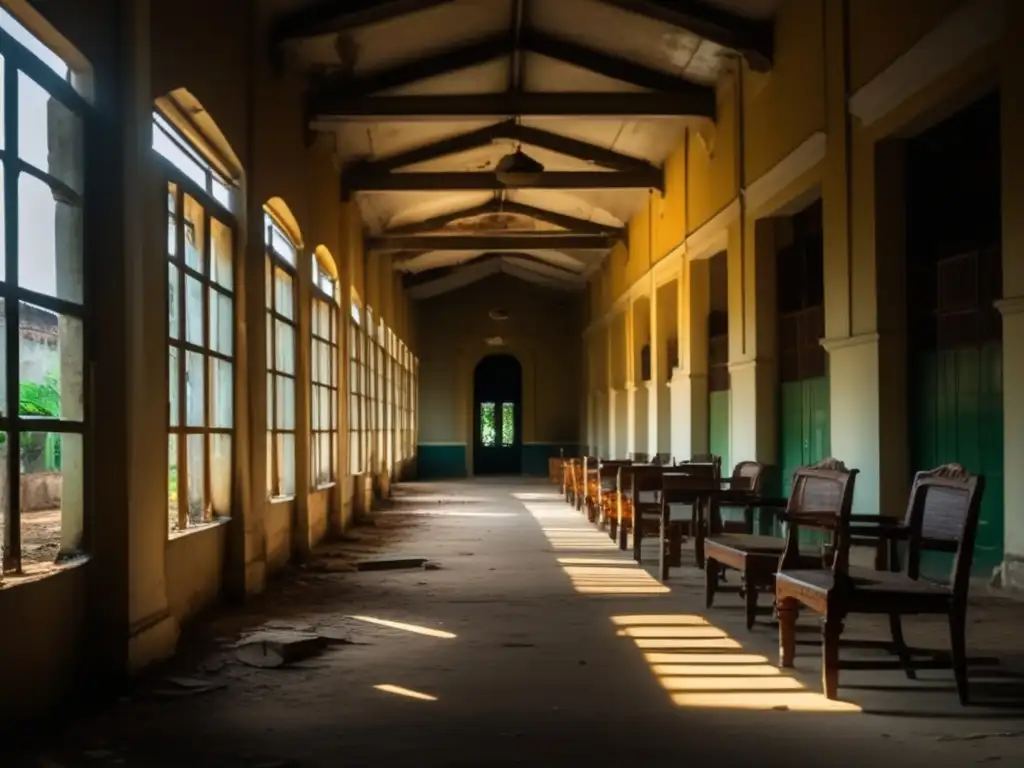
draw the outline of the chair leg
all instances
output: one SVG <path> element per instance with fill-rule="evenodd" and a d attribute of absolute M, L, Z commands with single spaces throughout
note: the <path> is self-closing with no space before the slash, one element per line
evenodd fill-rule
<path fill-rule="evenodd" d="M 633 524 L 633 553 L 634 559 L 637 564 L 642 564 L 643 518 L 635 518 Z"/>
<path fill-rule="evenodd" d="M 779 632 L 779 666 L 783 668 L 792 668 L 795 662 L 796 638 L 796 623 L 798 616 L 798 604 L 793 598 L 785 598 L 777 602 L 777 609 Z"/>
<path fill-rule="evenodd" d="M 614 518 L 609 518 L 608 529 L 609 537 L 614 541 L 617 537 L 618 521 Z"/>
<path fill-rule="evenodd" d="M 755 624 L 757 614 L 758 602 L 758 589 L 749 580 L 745 580 L 744 587 L 745 608 L 746 618 L 746 627 L 748 631 L 753 629 Z"/>
<path fill-rule="evenodd" d="M 706 563 L 705 574 L 705 604 L 707 609 L 713 608 L 714 598 L 718 585 L 719 571 L 716 561 L 708 559 Z"/>
<path fill-rule="evenodd" d="M 952 664 L 959 700 L 962 705 L 967 705 L 969 701 L 969 689 L 967 663 L 966 634 L 966 612 L 965 607 L 954 607 L 950 614 L 950 627 Z"/>
<path fill-rule="evenodd" d="M 915 669 L 914 669 L 912 656 L 909 649 L 906 645 L 902 629 L 901 615 L 897 614 L 890 614 L 889 619 L 891 634 L 896 653 L 904 669 L 907 678 L 912 680 L 917 678 Z"/>
<path fill-rule="evenodd" d="M 619 527 L 618 545 L 619 551 L 624 551 L 627 549 L 628 539 L 628 535 L 630 526 L 631 525 L 624 521 Z"/>
<path fill-rule="evenodd" d="M 822 672 L 823 692 L 827 699 L 834 700 L 838 697 L 839 677 L 839 648 L 841 635 L 843 631 L 843 622 L 839 616 L 832 615 L 825 618 L 822 629 Z"/>

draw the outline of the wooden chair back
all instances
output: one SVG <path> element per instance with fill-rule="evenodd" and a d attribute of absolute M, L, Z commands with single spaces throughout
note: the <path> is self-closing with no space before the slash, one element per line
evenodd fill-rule
<path fill-rule="evenodd" d="M 642 452 L 633 452 L 629 454 L 630 460 L 636 463 L 648 463 L 649 459 L 649 454 Z"/>
<path fill-rule="evenodd" d="M 756 493 L 760 493 L 763 481 L 765 466 L 759 462 L 755 461 L 740 461 L 734 468 L 730 480 L 730 487 L 736 489 L 750 490 Z"/>
<path fill-rule="evenodd" d="M 670 454 L 666 453 L 656 453 L 650 462 L 660 466 L 670 466 L 672 463 L 672 458 Z"/>
<path fill-rule="evenodd" d="M 714 463 L 686 463 L 672 468 L 664 473 L 662 477 L 662 500 L 664 504 L 692 504 L 693 491 L 715 489 L 720 488 L 720 464 Z"/>
<path fill-rule="evenodd" d="M 721 456 L 708 453 L 696 454 L 689 459 L 676 463 L 676 467 L 684 467 L 694 465 L 702 465 L 709 464 L 715 466 L 717 476 L 721 477 Z"/>
<path fill-rule="evenodd" d="M 960 464 L 950 463 L 931 470 L 917 473 L 912 487 L 904 524 L 910 530 L 906 573 L 910 578 L 919 579 L 921 556 L 925 551 L 941 551 L 955 554 L 950 576 L 949 585 L 955 595 L 966 597 L 973 561 L 976 537 L 985 477 L 969 473 Z"/>
<path fill-rule="evenodd" d="M 634 464 L 627 469 L 623 467 L 623 471 L 628 472 L 630 480 L 630 493 L 635 507 L 645 504 L 652 505 L 660 505 L 660 496 L 662 488 L 662 477 L 667 468 L 657 465 L 638 465 Z M 654 498 L 643 499 L 640 494 L 652 494 Z"/>
<path fill-rule="evenodd" d="M 856 477 L 860 470 L 847 468 L 844 463 L 834 458 L 827 458 L 812 465 L 800 468 L 795 471 L 784 518 L 787 523 L 787 544 L 782 560 L 782 568 L 788 567 L 799 559 L 799 529 L 803 527 L 827 531 L 832 534 L 833 540 L 831 548 L 834 553 L 832 566 L 834 572 L 846 574 L 849 562 L 849 526 Z"/>

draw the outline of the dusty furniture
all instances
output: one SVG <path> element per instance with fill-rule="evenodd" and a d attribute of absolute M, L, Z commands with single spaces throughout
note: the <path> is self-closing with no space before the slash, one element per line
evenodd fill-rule
<path fill-rule="evenodd" d="M 641 550 L 643 539 L 649 534 L 657 537 L 660 526 L 662 475 L 671 468 L 653 465 L 634 465 L 620 470 L 620 482 L 625 483 L 625 477 L 628 476 L 629 486 L 628 503 L 621 504 L 619 508 L 618 541 L 620 549 L 625 550 L 629 534 L 633 535 L 633 555 L 636 562 L 641 563 Z"/>
<path fill-rule="evenodd" d="M 598 482 L 598 469 L 600 461 L 598 457 L 587 456 L 583 458 L 581 476 L 582 474 L 582 492 L 581 497 L 577 505 L 577 509 L 584 512 L 589 518 L 592 506 L 596 503 L 599 485 Z"/>
<path fill-rule="evenodd" d="M 619 468 L 633 463 L 628 460 L 603 460 L 599 462 L 598 475 L 597 502 L 590 518 L 591 522 L 595 522 L 602 527 L 608 524 L 613 515 L 617 519 L 618 496 L 617 481 Z"/>
<path fill-rule="evenodd" d="M 804 570 L 794 567 L 799 516 L 791 518 L 787 546 L 776 581 L 776 599 L 779 618 L 780 666 L 794 666 L 796 618 L 802 606 L 823 616 L 822 661 L 823 689 L 829 699 L 837 698 L 840 666 L 851 668 L 892 668 L 893 662 L 840 663 L 839 650 L 844 619 L 852 613 L 888 614 L 893 641 L 891 647 L 909 678 L 914 676 L 916 667 L 952 666 L 960 702 L 968 703 L 967 661 L 965 635 L 967 599 L 984 478 L 972 475 L 957 464 L 950 464 L 916 475 L 903 524 L 878 526 L 878 534 L 907 542 L 907 564 L 902 572 L 868 570 L 850 566 L 851 516 L 849 505 L 844 503 L 839 514 L 821 515 L 831 519 L 837 545 L 830 570 Z M 902 635 L 901 616 L 911 614 L 943 614 L 949 617 L 952 651 L 950 660 L 921 664 L 914 661 Z M 929 549 L 956 553 L 948 585 L 926 580 L 920 577 L 921 554 Z"/>
<path fill-rule="evenodd" d="M 697 508 L 709 494 L 720 488 L 719 464 L 714 462 L 705 464 L 689 463 L 667 469 L 662 476 L 661 508 L 659 518 L 659 573 L 662 580 L 668 579 L 669 567 L 681 567 L 681 545 L 686 535 L 693 536 L 696 530 Z M 689 521 L 671 520 L 671 505 L 686 505 L 691 507 L 691 517 Z"/>
<path fill-rule="evenodd" d="M 793 489 L 804 488 L 803 495 L 793 494 L 789 500 L 764 498 L 760 495 L 763 466 L 755 462 L 743 462 L 735 468 L 729 488 L 711 500 L 708 522 L 708 537 L 704 538 L 702 528 L 698 533 L 698 549 L 704 556 L 706 607 L 711 608 L 725 570 L 732 569 L 741 573 L 742 584 L 738 587 L 726 587 L 725 591 L 739 591 L 745 600 L 747 629 L 753 628 L 758 611 L 758 596 L 760 592 L 773 592 L 775 574 L 787 545 L 787 538 L 754 534 L 753 507 L 772 510 L 783 521 L 804 511 L 839 513 L 843 499 L 852 497 L 857 470 L 847 471 L 842 462 L 829 458 L 805 468 L 798 469 L 794 477 Z M 820 549 L 816 551 L 799 551 L 797 563 L 802 569 L 824 568 L 826 553 Z M 724 505 L 742 506 L 745 500 L 745 519 L 740 523 L 722 523 L 719 508 Z M 838 491 L 835 495 L 816 496 L 813 491 L 817 484 L 834 482 Z M 810 477 L 811 496 L 807 494 L 806 477 Z M 806 506 L 810 503 L 814 504 L 813 510 Z"/>
<path fill-rule="evenodd" d="M 575 506 L 576 500 L 577 483 L 576 479 L 577 469 L 582 460 L 575 457 L 565 458 L 562 467 L 563 475 L 562 488 L 562 492 L 566 502 Z"/>

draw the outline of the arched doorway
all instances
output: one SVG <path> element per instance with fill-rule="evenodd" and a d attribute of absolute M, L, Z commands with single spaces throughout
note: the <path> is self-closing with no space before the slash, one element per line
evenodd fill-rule
<path fill-rule="evenodd" d="M 474 373 L 474 447 L 473 471 L 475 475 L 502 474 L 521 474 L 522 370 L 519 361 L 512 355 L 493 355 L 484 358 L 476 367 Z"/>

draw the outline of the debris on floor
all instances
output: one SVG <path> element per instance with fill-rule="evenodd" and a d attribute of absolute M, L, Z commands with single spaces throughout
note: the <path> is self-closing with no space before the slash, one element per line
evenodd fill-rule
<path fill-rule="evenodd" d="M 424 557 L 379 557 L 363 559 L 356 562 L 356 570 L 361 571 L 368 571 L 391 570 L 414 568 L 426 568 L 426 564 L 430 561 Z"/>
<path fill-rule="evenodd" d="M 220 681 L 186 677 L 170 677 L 165 680 L 166 686 L 154 690 L 154 694 L 161 697 L 176 697 L 189 696 L 206 693 L 225 688 L 226 684 Z"/>
<path fill-rule="evenodd" d="M 328 643 L 328 639 L 316 633 L 279 630 L 268 630 L 258 632 L 243 639 L 236 646 L 236 659 L 249 666 L 263 668 L 277 668 L 309 659 L 324 650 Z"/>

